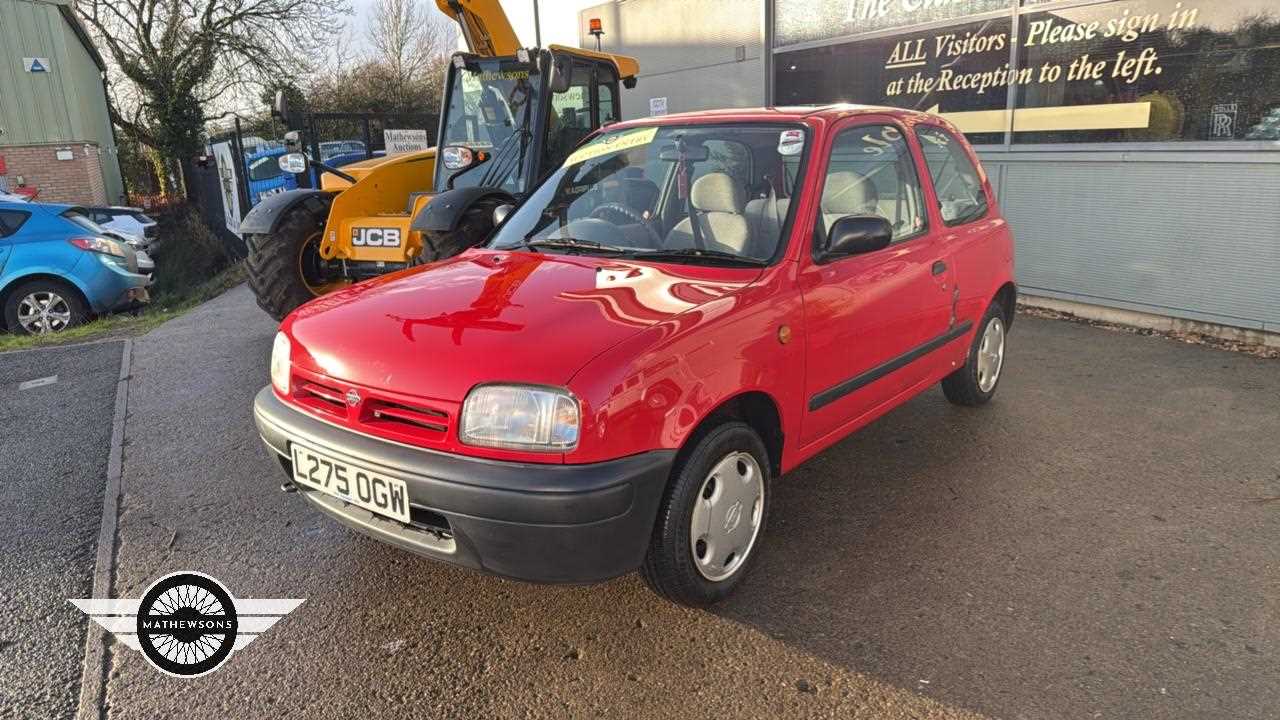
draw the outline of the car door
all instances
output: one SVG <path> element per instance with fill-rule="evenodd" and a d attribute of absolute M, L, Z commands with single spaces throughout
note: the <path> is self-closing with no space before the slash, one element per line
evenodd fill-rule
<path fill-rule="evenodd" d="M 1007 231 L 1004 220 L 995 210 L 995 200 L 988 181 L 971 151 L 959 137 L 941 126 L 919 123 L 915 129 L 928 177 L 928 192 L 933 196 L 933 211 L 950 268 L 959 321 L 978 322 L 990 301 L 991 273 L 1005 260 L 998 250 L 1002 245 L 997 236 Z"/>
<path fill-rule="evenodd" d="M 818 180 L 822 183 L 820 207 L 814 222 L 814 252 L 803 257 L 801 274 L 806 320 L 806 419 L 802 427 L 803 444 L 818 442 L 882 408 L 920 381 L 924 373 L 918 363 L 950 330 L 951 307 L 948 274 L 938 236 L 929 223 L 917 160 L 902 126 L 891 120 L 859 115 L 837 127 L 824 153 L 827 163 Z M 826 260 L 821 257 L 830 227 L 840 216 L 865 214 L 880 215 L 894 228 L 892 244 L 874 252 Z"/>

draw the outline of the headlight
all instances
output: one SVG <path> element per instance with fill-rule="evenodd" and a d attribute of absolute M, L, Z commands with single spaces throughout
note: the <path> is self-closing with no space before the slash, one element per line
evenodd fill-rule
<path fill-rule="evenodd" d="M 274 339 L 270 364 L 270 376 L 273 387 L 283 395 L 288 395 L 290 390 L 290 361 L 291 345 L 290 341 L 284 332 L 278 332 Z"/>
<path fill-rule="evenodd" d="M 576 446 L 579 434 L 579 404 L 567 391 L 540 387 L 522 386 L 486 385 L 473 388 L 463 404 L 460 432 L 462 442 L 472 445 L 541 451 L 564 451 Z"/>

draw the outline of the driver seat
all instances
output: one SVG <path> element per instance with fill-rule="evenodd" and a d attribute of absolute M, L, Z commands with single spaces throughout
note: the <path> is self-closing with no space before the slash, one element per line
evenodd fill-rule
<path fill-rule="evenodd" d="M 749 224 L 743 213 L 745 202 L 745 193 L 742 187 L 724 172 L 711 172 L 701 177 L 691 185 L 690 198 L 702 237 L 708 249 L 714 249 L 741 254 L 747 249 L 751 237 Z M 671 229 L 664 241 L 664 249 L 676 249 L 697 247 L 690 218 L 685 217 Z"/>

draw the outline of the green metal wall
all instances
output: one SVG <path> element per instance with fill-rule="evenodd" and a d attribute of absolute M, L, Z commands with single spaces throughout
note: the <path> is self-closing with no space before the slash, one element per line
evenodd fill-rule
<path fill-rule="evenodd" d="M 114 202 L 123 195 L 123 185 L 99 68 L 60 10 L 59 3 L 27 0 L 0 0 L 0 129 L 0 147 L 55 143 L 94 142 L 102 149 L 103 180 L 108 200 Z M 26 73 L 23 57 L 48 58 L 51 66 L 46 73 Z"/>

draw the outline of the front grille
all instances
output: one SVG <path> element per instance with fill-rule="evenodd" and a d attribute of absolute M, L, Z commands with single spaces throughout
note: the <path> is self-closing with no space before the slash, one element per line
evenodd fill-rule
<path fill-rule="evenodd" d="M 371 399 L 365 405 L 362 419 L 364 423 L 372 427 L 410 433 L 422 436 L 434 436 L 448 431 L 449 414 L 433 408 L 416 406 L 379 399 Z"/>
<path fill-rule="evenodd" d="M 343 392 L 336 387 L 309 380 L 301 380 L 296 384 L 294 397 L 297 401 L 305 406 L 331 415 L 344 416 L 346 405 Z"/>

